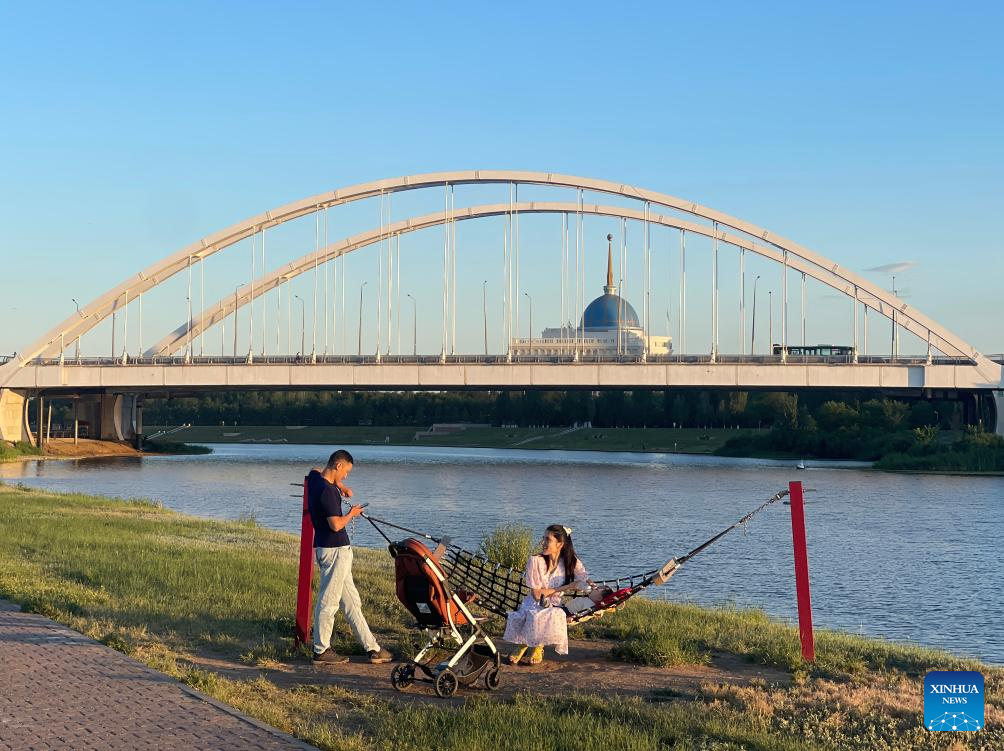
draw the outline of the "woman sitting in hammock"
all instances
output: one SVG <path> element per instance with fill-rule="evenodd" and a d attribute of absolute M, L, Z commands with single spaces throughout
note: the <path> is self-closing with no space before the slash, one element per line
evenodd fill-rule
<path fill-rule="evenodd" d="M 557 654 L 568 654 L 566 611 L 560 607 L 562 592 L 589 589 L 586 570 L 576 556 L 572 542 L 570 529 L 560 525 L 550 525 L 546 530 L 541 542 L 541 554 L 529 557 L 524 576 L 530 592 L 517 610 L 508 614 L 504 639 L 519 646 L 509 657 L 510 664 L 518 664 L 529 647 L 533 647 L 529 661 L 530 665 L 542 663 L 544 646 L 553 645 Z"/>

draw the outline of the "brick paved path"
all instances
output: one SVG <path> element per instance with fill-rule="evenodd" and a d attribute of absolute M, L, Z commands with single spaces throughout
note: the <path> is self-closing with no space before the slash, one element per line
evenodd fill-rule
<path fill-rule="evenodd" d="M 0 601 L 0 750 L 59 749 L 194 749 L 302 750 L 314 748 L 242 714 L 233 709 L 84 636 L 39 615 L 19 613 L 16 608 Z"/>

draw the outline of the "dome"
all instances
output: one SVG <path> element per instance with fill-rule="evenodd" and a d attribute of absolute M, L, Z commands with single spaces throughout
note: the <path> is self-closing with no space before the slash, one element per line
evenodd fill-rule
<path fill-rule="evenodd" d="M 640 328 L 638 316 L 630 303 L 615 294 L 606 293 L 591 302 L 586 309 L 583 315 L 581 326 L 584 330 L 607 330 L 621 328 Z"/>

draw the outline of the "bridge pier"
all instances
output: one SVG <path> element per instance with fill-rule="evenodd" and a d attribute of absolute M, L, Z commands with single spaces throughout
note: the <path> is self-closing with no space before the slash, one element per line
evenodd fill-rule
<path fill-rule="evenodd" d="M 101 440 L 118 441 L 134 441 L 142 430 L 141 408 L 139 404 L 139 396 L 134 394 L 101 394 L 93 404 L 93 408 L 97 414 L 96 437 Z"/>
<path fill-rule="evenodd" d="M 991 391 L 992 397 L 990 400 L 992 406 L 994 427 L 996 434 L 1004 437 L 1004 390 Z"/>
<path fill-rule="evenodd" d="M 34 443 L 34 437 L 29 430 L 27 410 L 28 404 L 28 394 L 22 391 L 10 389 L 0 389 L 0 440 L 11 442 L 24 441 L 28 443 Z"/>

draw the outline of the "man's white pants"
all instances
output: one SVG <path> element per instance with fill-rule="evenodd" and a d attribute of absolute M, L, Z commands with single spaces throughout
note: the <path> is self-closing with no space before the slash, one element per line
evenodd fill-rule
<path fill-rule="evenodd" d="M 367 652 L 379 651 L 380 647 L 371 632 L 362 611 L 360 598 L 352 577 L 353 552 L 351 546 L 329 548 L 315 547 L 315 556 L 320 570 L 320 584 L 314 612 L 313 648 L 316 655 L 329 648 L 336 612 L 340 607 L 356 637 Z"/>

